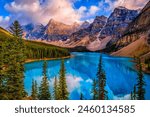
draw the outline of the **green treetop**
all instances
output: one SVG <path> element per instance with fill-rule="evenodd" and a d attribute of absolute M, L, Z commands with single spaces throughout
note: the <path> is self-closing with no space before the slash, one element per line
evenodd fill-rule
<path fill-rule="evenodd" d="M 63 61 L 62 59 L 61 64 L 59 75 L 59 90 L 60 100 L 68 100 L 69 99 L 68 95 L 69 97 L 69 93 L 67 87 L 66 78 L 66 74 L 65 76 L 66 72 L 65 66 L 64 63 L 64 59 Z"/>
<path fill-rule="evenodd" d="M 51 96 L 49 88 L 49 82 L 46 74 L 47 70 L 47 63 L 48 62 L 44 61 L 43 70 L 43 76 L 40 87 L 39 88 L 39 99 L 42 100 L 50 100 L 51 98 Z"/>
<path fill-rule="evenodd" d="M 17 20 L 15 20 L 10 27 L 9 31 L 16 37 L 18 37 L 22 38 L 23 34 L 23 30 L 21 26 Z"/>
<path fill-rule="evenodd" d="M 144 100 L 145 98 L 145 85 L 144 76 L 142 70 L 142 66 L 141 61 L 138 57 L 137 65 L 138 69 L 137 75 L 138 73 L 137 84 L 137 99 L 140 100 Z"/>
<path fill-rule="evenodd" d="M 53 96 L 55 100 L 59 100 L 59 87 L 57 77 L 55 77 L 54 82 L 54 83 Z"/>
<path fill-rule="evenodd" d="M 31 96 L 33 100 L 37 100 L 38 99 L 38 95 L 37 82 L 33 80 L 32 81 L 32 87 Z"/>
<path fill-rule="evenodd" d="M 106 84 L 106 76 L 102 66 L 102 56 L 100 56 L 98 68 L 97 74 L 98 82 L 98 98 L 99 100 L 103 100 L 107 99 L 107 91 L 105 90 Z"/>

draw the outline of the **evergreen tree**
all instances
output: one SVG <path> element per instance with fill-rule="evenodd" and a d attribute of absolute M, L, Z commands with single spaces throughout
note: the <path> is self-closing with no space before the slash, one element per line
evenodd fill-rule
<path fill-rule="evenodd" d="M 33 100 L 37 100 L 38 99 L 38 95 L 37 82 L 33 80 L 32 81 L 32 87 L 31 96 Z"/>
<path fill-rule="evenodd" d="M 34 90 L 35 88 L 35 99 L 38 99 L 38 85 L 36 79 L 34 84 L 35 86 Z"/>
<path fill-rule="evenodd" d="M 39 99 L 42 100 L 47 100 L 51 99 L 51 96 L 49 88 L 49 82 L 47 76 L 46 72 L 47 74 L 47 63 L 48 62 L 44 61 L 43 68 L 43 76 L 41 84 L 39 88 Z"/>
<path fill-rule="evenodd" d="M 104 71 L 102 67 L 102 56 L 100 56 L 99 62 L 97 75 L 98 81 L 98 99 L 100 100 L 104 100 L 108 98 L 107 95 L 107 91 L 105 90 L 106 84 L 106 76 Z"/>
<path fill-rule="evenodd" d="M 62 59 L 61 64 L 59 75 L 59 90 L 60 100 L 68 100 L 69 99 L 68 95 L 69 97 L 69 93 L 67 87 L 66 78 L 65 73 L 66 75 L 66 68 L 65 70 L 64 59 L 63 61 Z"/>
<path fill-rule="evenodd" d="M 147 41 L 150 46 L 150 33 L 149 33 Z"/>
<path fill-rule="evenodd" d="M 1 46 L 0 44 L 0 54 L 1 52 L 0 57 L 0 100 L 6 99 L 8 98 L 4 96 L 7 96 L 5 95 L 6 89 L 6 83 L 5 85 L 6 79 L 5 72 L 3 71 L 5 71 L 4 67 L 5 69 L 4 60 L 3 62 L 4 54 L 4 50 L 3 52 L 4 46 L 5 43 L 4 42 Z"/>
<path fill-rule="evenodd" d="M 35 84 L 33 83 L 35 83 L 33 79 L 32 80 L 32 84 L 31 95 L 32 99 L 35 99 Z"/>
<path fill-rule="evenodd" d="M 80 93 L 80 100 L 83 100 L 84 98 L 83 93 Z"/>
<path fill-rule="evenodd" d="M 57 77 L 55 77 L 54 83 L 53 96 L 55 100 L 59 100 L 59 88 L 58 84 Z"/>
<path fill-rule="evenodd" d="M 4 79 L 3 74 L 3 54 L 2 45 L 0 45 L 0 54 L 1 52 L 0 57 L 0 93 L 1 91 L 0 96 L 0 100 L 3 99 L 3 83 Z"/>
<path fill-rule="evenodd" d="M 13 99 L 18 100 L 23 98 L 27 95 L 24 89 L 24 66 L 25 56 L 22 48 L 22 44 L 20 43 L 18 38 L 11 38 L 11 42 L 10 40 L 6 40 L 2 45 L 3 55 L 3 69 L 2 67 L 3 75 L 3 83 L 2 81 L 3 87 L 3 91 L 5 91 L 4 96 L 5 94 L 4 99 L 8 99 L 12 100 Z"/>
<path fill-rule="evenodd" d="M 27 94 L 24 89 L 24 68 L 25 56 L 24 52 L 25 50 L 24 46 L 24 42 L 17 38 L 7 38 L 9 39 L 5 39 L 1 45 L 0 43 L 0 49 L 1 53 L 0 58 L 1 59 L 0 62 L 0 92 L 3 92 L 0 94 L 0 98 L 3 99 L 20 99 L 24 98 Z M 13 27 L 14 30 L 16 30 L 16 27 Z"/>
<path fill-rule="evenodd" d="M 98 98 L 97 93 L 98 95 L 97 88 L 97 83 L 95 78 L 93 81 L 92 89 L 93 99 L 93 100 L 97 100 Z"/>
<path fill-rule="evenodd" d="M 138 68 L 138 72 L 137 85 L 137 99 L 140 100 L 144 100 L 145 98 L 145 87 L 144 89 L 145 85 L 144 76 L 142 72 L 142 66 L 140 58 L 138 58 L 137 66 Z"/>
<path fill-rule="evenodd" d="M 133 96 L 133 100 L 136 100 L 137 98 L 136 85 L 134 85 Z"/>
<path fill-rule="evenodd" d="M 133 92 L 131 90 L 130 98 L 131 96 L 131 100 L 133 100 Z"/>
<path fill-rule="evenodd" d="M 12 27 L 11 25 L 9 30 L 15 37 L 19 37 L 22 38 L 23 34 L 23 30 L 21 26 L 17 20 L 16 20 L 12 23 Z"/>

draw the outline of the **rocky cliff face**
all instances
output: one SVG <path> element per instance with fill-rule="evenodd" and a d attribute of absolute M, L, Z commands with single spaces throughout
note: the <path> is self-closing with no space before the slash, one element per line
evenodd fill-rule
<path fill-rule="evenodd" d="M 69 37 L 69 41 L 66 43 L 73 46 L 85 46 L 87 45 L 95 39 L 96 39 L 96 38 L 98 34 L 102 29 L 105 24 L 106 24 L 107 18 L 108 17 L 102 16 L 96 16 L 96 17 L 92 24 L 91 24 L 86 28 L 81 29 L 78 31 L 74 33 Z"/>
<path fill-rule="evenodd" d="M 101 30 L 99 33 L 98 38 L 96 39 L 91 43 L 87 46 L 88 49 L 96 51 L 94 50 L 100 50 L 105 49 L 108 44 L 110 45 L 118 40 L 121 36 L 131 21 L 138 15 L 138 11 L 134 10 L 130 10 L 124 7 L 118 7 L 117 9 L 116 7 L 109 17 L 106 24 L 105 25 Z"/>
<path fill-rule="evenodd" d="M 108 19 L 107 23 L 103 30 L 102 30 L 100 35 L 99 38 L 102 39 L 108 36 L 111 36 L 112 39 L 110 40 L 113 42 L 115 41 L 122 36 L 123 32 L 125 31 L 129 24 L 130 23 L 135 19 L 136 16 L 137 18 L 138 12 L 137 10 L 130 10 L 124 7 L 118 7 L 116 8 L 115 8 L 113 12 Z"/>
<path fill-rule="evenodd" d="M 50 20 L 46 27 L 45 34 L 43 39 L 46 39 L 48 41 L 54 41 L 61 40 L 65 41 L 69 36 L 70 35 L 74 32 L 77 31 L 80 25 L 79 25 L 76 23 L 75 23 L 72 25 L 67 25 L 56 21 L 52 19 L 53 20 Z"/>
<path fill-rule="evenodd" d="M 60 22 L 54 21 L 56 20 L 51 19 L 46 26 L 41 25 L 43 24 L 37 25 L 29 24 L 25 26 L 24 27 L 26 34 L 26 38 L 31 39 L 38 39 L 50 41 L 54 41 L 63 40 L 63 41 L 67 39 L 69 35 L 70 35 L 74 32 L 78 30 L 79 30 L 80 25 L 76 23 L 75 23 L 72 25 L 67 25 Z"/>
<path fill-rule="evenodd" d="M 98 33 L 102 30 L 106 23 L 107 19 L 107 17 L 103 16 L 96 16 L 95 20 L 93 22 L 88 28 L 90 30 L 90 34 L 93 35 L 97 34 Z"/>
<path fill-rule="evenodd" d="M 150 28 L 150 0 L 146 5 L 141 11 L 137 18 L 129 25 L 124 34 L 125 35 L 131 34 L 134 33 L 143 32 L 147 32 Z"/>
<path fill-rule="evenodd" d="M 86 46 L 88 50 L 94 51 L 104 49 L 108 43 L 110 44 L 116 42 L 121 36 L 125 30 L 134 18 L 137 17 L 138 13 L 138 11 L 136 10 L 130 10 L 124 7 L 117 7 L 112 13 L 108 19 L 104 16 L 97 16 L 92 24 L 88 27 L 84 29 L 82 29 L 72 34 L 69 38 L 70 40 L 70 41 L 66 43 L 73 46 Z"/>
<path fill-rule="evenodd" d="M 82 23 L 79 29 L 85 29 L 89 27 L 90 25 L 91 24 L 87 21 L 86 21 Z"/>
<path fill-rule="evenodd" d="M 122 37 L 115 43 L 114 42 L 114 47 L 113 47 L 116 52 L 115 51 L 114 55 L 123 55 L 123 53 L 126 53 L 126 56 L 142 56 L 147 57 L 146 54 L 150 52 L 149 38 L 150 32 L 150 2 L 148 2 L 148 3 L 143 9 L 140 13 L 129 25 L 126 29 Z M 108 48 L 110 48 L 109 45 Z M 129 50 L 130 52 L 130 53 L 128 52 Z M 130 54 L 127 54 L 128 53 Z"/>
<path fill-rule="evenodd" d="M 25 38 L 33 40 L 41 39 L 39 38 L 43 37 L 45 29 L 45 27 L 41 24 L 33 25 L 35 24 L 29 24 L 23 27 L 25 32 Z"/>

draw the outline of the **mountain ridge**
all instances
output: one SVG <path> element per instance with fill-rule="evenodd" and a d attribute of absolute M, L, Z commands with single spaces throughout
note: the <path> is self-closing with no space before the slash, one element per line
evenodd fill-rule
<path fill-rule="evenodd" d="M 28 38 L 35 37 L 32 39 L 36 39 L 36 36 L 39 40 L 44 41 L 46 41 L 51 44 L 53 44 L 59 46 L 70 48 L 79 47 L 83 46 L 84 47 L 91 51 L 95 51 L 102 50 L 106 48 L 108 48 L 115 44 L 121 47 L 116 47 L 118 48 L 122 48 L 123 46 L 127 46 L 125 42 L 125 45 L 122 45 L 119 43 L 123 36 L 129 33 L 131 33 L 130 29 L 134 29 L 131 22 L 136 21 L 137 17 L 138 17 L 149 7 L 145 7 L 141 10 L 140 15 L 138 10 L 131 10 L 121 6 L 120 6 L 116 8 L 115 8 L 108 18 L 104 16 L 96 16 L 93 22 L 90 24 L 86 21 L 81 24 L 73 23 L 75 24 L 69 25 L 65 24 L 54 20 L 55 19 L 50 19 L 47 25 L 46 26 L 40 25 L 42 26 L 33 26 L 36 27 L 42 27 L 41 30 L 32 29 L 32 31 L 29 31 Z"/>
<path fill-rule="evenodd" d="M 127 56 L 131 57 L 138 56 L 144 59 L 146 58 L 150 58 L 150 54 L 148 54 L 150 51 L 150 42 L 149 44 L 150 36 L 150 0 L 142 10 L 140 14 L 130 23 L 121 39 L 116 42 L 114 48 L 115 48 L 115 52 L 112 53 L 112 55 L 123 56 Z"/>
<path fill-rule="evenodd" d="M 70 25 L 65 24 L 61 22 L 59 22 L 53 19 L 50 19 L 47 25 L 45 26 L 41 24 L 40 23 L 40 27 L 36 30 L 37 25 L 31 24 L 29 24 L 25 26 L 23 26 L 25 30 L 26 35 L 25 36 L 27 39 L 40 40 L 54 41 L 57 40 L 55 41 L 60 40 L 66 40 L 70 34 L 71 34 L 77 30 L 78 30 L 80 25 L 79 24 L 75 22 L 74 24 Z M 31 27 L 27 27 L 30 25 L 31 25 Z M 37 36 L 36 34 L 37 32 Z"/>

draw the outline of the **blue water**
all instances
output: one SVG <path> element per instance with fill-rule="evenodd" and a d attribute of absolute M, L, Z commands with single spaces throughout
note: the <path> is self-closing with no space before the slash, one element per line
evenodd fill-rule
<path fill-rule="evenodd" d="M 67 79 L 68 89 L 70 93 L 70 99 L 75 100 L 79 99 L 80 97 L 80 93 L 82 92 L 84 96 L 85 99 L 91 99 L 92 95 L 91 93 L 92 83 L 92 79 L 96 77 L 97 70 L 99 59 L 100 54 L 98 53 L 83 53 L 76 52 L 72 53 L 73 57 L 68 59 L 65 59 L 66 75 Z M 121 57 L 114 57 L 109 55 L 103 54 L 103 61 L 104 69 L 106 73 L 107 80 L 107 84 L 106 88 L 108 92 L 109 99 L 129 99 L 130 93 L 133 89 L 133 88 L 136 83 L 137 73 L 135 69 L 134 68 L 134 63 L 130 61 L 132 60 L 131 58 Z M 32 79 L 37 80 L 38 84 L 40 84 L 42 77 L 42 71 L 43 61 L 37 61 L 39 62 L 34 62 L 25 64 L 25 87 L 26 91 L 30 94 L 31 93 L 31 89 Z M 51 92 L 53 87 L 54 77 L 58 77 L 60 66 L 60 60 L 50 60 L 52 61 L 48 61 L 48 67 L 47 74 L 49 79 Z M 146 93 L 145 95 L 146 99 L 150 99 L 150 75 L 144 73 L 144 77 L 146 82 Z"/>

